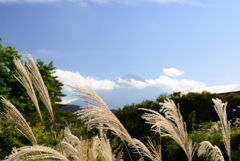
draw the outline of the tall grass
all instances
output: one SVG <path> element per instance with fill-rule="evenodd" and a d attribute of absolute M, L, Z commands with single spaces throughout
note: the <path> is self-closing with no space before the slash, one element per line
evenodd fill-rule
<path fill-rule="evenodd" d="M 21 114 L 13 104 L 4 98 L 1 98 L 5 108 L 2 114 L 15 125 L 20 132 L 28 139 L 31 141 L 32 145 L 18 148 L 13 148 L 12 154 L 5 158 L 5 161 L 26 160 L 34 160 L 38 159 L 45 160 L 61 160 L 68 161 L 72 160 L 77 161 L 93 161 L 98 160 L 107 161 L 111 161 L 115 160 L 120 161 L 123 155 L 120 151 L 116 159 L 112 153 L 110 142 L 104 132 L 105 130 L 109 130 L 121 139 L 125 145 L 130 147 L 132 151 L 140 156 L 140 160 L 144 160 L 144 158 L 148 158 L 153 161 L 162 161 L 161 148 L 161 143 L 157 144 L 149 139 L 146 144 L 143 143 L 139 140 L 131 137 L 131 136 L 115 115 L 111 112 L 105 103 L 92 89 L 88 88 L 70 86 L 73 91 L 82 93 L 76 96 L 81 98 L 87 105 L 76 112 L 78 116 L 88 127 L 88 129 L 95 128 L 99 129 L 99 134 L 90 139 L 79 138 L 72 134 L 70 129 L 66 127 L 61 134 L 57 132 L 60 140 L 56 147 L 50 147 L 39 145 L 31 128 Z M 157 133 L 162 137 L 166 136 L 172 138 L 184 151 L 189 161 L 192 161 L 195 150 L 196 150 L 195 145 L 188 137 L 187 128 L 180 112 L 180 107 L 175 105 L 173 101 L 168 99 L 161 103 L 159 112 L 142 108 L 140 109 L 145 111 L 141 118 L 145 119 L 147 124 L 151 124 L 151 130 Z M 26 68 L 18 59 L 13 60 L 17 67 L 18 77 L 15 78 L 23 85 L 36 108 L 44 128 L 44 121 L 39 107 L 34 88 L 36 88 L 41 99 L 48 111 L 52 121 L 56 128 L 56 124 L 52 107 L 47 88 L 44 83 L 41 75 L 30 54 L 27 57 L 29 61 Z M 223 103 L 218 99 L 213 99 L 215 109 L 221 121 L 223 138 L 224 143 L 230 161 L 231 161 L 230 134 L 230 122 L 227 121 L 227 116 L 226 109 L 227 103 Z M 200 142 L 200 147 L 198 150 L 198 156 L 203 155 L 213 160 L 224 160 L 223 156 L 219 148 L 213 145 L 208 141 Z"/>
<path fill-rule="evenodd" d="M 141 110 L 147 111 L 147 112 L 143 114 L 142 118 L 146 120 L 146 124 L 147 123 L 152 125 L 151 130 L 155 131 L 156 132 L 161 133 L 161 136 L 166 136 L 170 137 L 176 141 L 179 144 L 186 154 L 188 158 L 188 161 L 191 161 L 194 153 L 194 145 L 191 140 L 188 139 L 188 134 L 186 129 L 187 129 L 186 125 L 183 121 L 183 119 L 178 106 L 178 109 L 175 104 L 172 100 L 168 99 L 164 101 L 166 102 L 161 103 L 159 104 L 163 106 L 160 110 L 160 113 L 149 109 L 141 108 Z M 161 114 L 162 111 L 163 114 Z M 165 116 L 162 115 L 164 114 Z"/>

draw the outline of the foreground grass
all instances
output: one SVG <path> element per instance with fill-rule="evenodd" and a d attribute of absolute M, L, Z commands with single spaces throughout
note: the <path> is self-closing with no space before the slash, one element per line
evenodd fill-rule
<path fill-rule="evenodd" d="M 160 136 L 160 140 L 157 144 L 148 139 L 146 144 L 137 139 L 133 138 L 118 119 L 108 108 L 104 102 L 94 91 L 89 88 L 77 87 L 69 86 L 76 92 L 80 93 L 79 97 L 86 103 L 86 107 L 82 107 L 76 114 L 86 124 L 79 126 L 75 124 L 69 128 L 67 122 L 63 125 L 57 121 L 58 120 L 52 108 L 48 92 L 36 65 L 30 55 L 28 55 L 29 63 L 26 68 L 18 59 L 14 60 L 18 70 L 19 75 L 17 78 L 24 87 L 36 108 L 39 118 L 39 122 L 31 126 L 31 123 L 26 121 L 20 112 L 8 101 L 3 98 L 1 99 L 5 107 L 2 114 L 9 121 L 1 120 L 0 134 L 4 133 L 2 137 L 1 151 L 7 151 L 2 153 L 2 157 L 8 153 L 9 149 L 13 149 L 11 154 L 5 158 L 6 161 L 15 160 L 39 160 L 37 159 L 47 160 L 51 159 L 56 160 L 76 160 L 83 161 L 87 160 L 91 161 L 100 160 L 106 161 L 121 160 L 122 156 L 122 152 L 118 152 L 123 144 L 129 155 L 130 160 L 132 160 L 130 152 L 138 156 L 140 160 L 162 161 L 162 150 L 169 155 L 168 160 L 177 159 L 179 154 L 188 161 L 197 160 L 202 160 L 204 155 L 208 158 L 214 160 L 236 160 L 239 153 L 239 146 L 235 146 L 231 147 L 231 139 L 237 143 L 239 135 L 239 128 L 235 127 L 231 130 L 230 123 L 227 119 L 226 108 L 227 104 L 218 99 L 213 99 L 215 109 L 220 119 L 219 123 L 210 123 L 195 125 L 196 127 L 191 127 L 192 131 L 188 133 L 186 124 L 184 122 L 179 108 L 172 100 L 168 99 L 160 103 L 161 107 L 159 112 L 144 108 L 140 109 L 146 112 L 142 116 L 146 123 L 152 125 L 151 130 Z M 34 87 L 38 92 L 41 99 L 48 111 L 48 117 L 46 120 L 39 109 Z M 119 140 L 107 137 L 109 131 L 120 139 Z M 88 130 L 92 131 L 92 135 L 89 139 L 89 135 L 84 132 Z M 6 142 L 12 142 L 7 146 Z M 112 155 L 116 152 L 117 156 Z M 198 149 L 198 153 L 194 152 Z M 184 151 L 184 156 L 181 155 Z"/>

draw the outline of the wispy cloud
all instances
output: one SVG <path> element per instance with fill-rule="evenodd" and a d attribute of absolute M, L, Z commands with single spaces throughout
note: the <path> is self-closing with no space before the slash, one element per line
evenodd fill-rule
<path fill-rule="evenodd" d="M 131 4 L 135 4 L 143 2 L 147 3 L 152 2 L 164 5 L 164 4 L 175 3 L 181 4 L 196 5 L 201 5 L 201 4 L 193 0 L 0 0 L 0 4 L 11 4 L 16 3 L 20 4 L 23 3 L 34 4 L 38 4 L 43 3 L 48 4 L 62 2 L 68 2 L 75 3 L 83 5 L 86 5 L 92 3 L 99 4 L 114 3 Z"/>
<path fill-rule="evenodd" d="M 180 76 L 184 74 L 186 72 L 179 70 L 178 70 L 175 68 L 169 68 L 167 69 L 165 68 L 162 70 L 165 75 L 170 76 Z"/>
<path fill-rule="evenodd" d="M 59 69 L 58 68 L 54 74 L 52 75 L 57 76 L 58 76 L 58 79 L 63 83 L 67 85 L 71 85 L 73 86 L 75 85 L 85 87 L 89 87 L 93 89 L 94 90 L 110 90 L 115 88 L 119 88 L 120 86 L 115 83 L 114 81 L 105 79 L 106 80 L 100 80 L 90 77 L 84 77 L 79 73 L 78 72 L 64 71 Z M 62 87 L 68 91 L 72 91 L 71 89 L 66 86 Z"/>

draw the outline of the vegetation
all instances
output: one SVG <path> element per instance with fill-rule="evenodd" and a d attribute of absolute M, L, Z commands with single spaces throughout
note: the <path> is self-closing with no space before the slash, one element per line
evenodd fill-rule
<path fill-rule="evenodd" d="M 170 96 L 162 95 L 158 97 L 156 102 L 145 100 L 141 104 L 125 106 L 123 109 L 119 109 L 115 114 L 109 109 L 101 98 L 92 90 L 88 88 L 70 86 L 74 91 L 80 93 L 79 97 L 87 104 L 74 114 L 69 112 L 56 111 L 56 103 L 62 95 L 61 90 L 62 82 L 57 82 L 56 77 L 51 77 L 51 73 L 54 68 L 52 62 L 46 67 L 42 61 L 38 60 L 38 64 L 35 63 L 30 55 L 27 56 L 29 62 L 24 65 L 14 48 L 9 47 L 8 53 L 1 45 L 1 54 L 9 56 L 9 60 L 2 59 L 1 70 L 3 77 L 0 81 L 4 88 L 1 88 L 1 106 L 2 110 L 0 120 L 0 135 L 1 139 L 0 150 L 0 157 L 8 161 L 13 160 L 63 160 L 67 161 L 74 160 L 84 161 L 86 160 L 93 161 L 98 160 L 109 161 L 125 159 L 123 155 L 127 153 L 130 160 L 149 160 L 156 161 L 181 159 L 190 161 L 195 160 L 218 160 L 239 160 L 240 151 L 239 142 L 240 132 L 238 119 L 235 110 L 239 102 L 239 96 L 236 94 L 218 95 L 205 92 L 201 94 L 197 94 L 191 93 L 183 96 L 179 93 L 174 93 Z M 20 88 L 24 97 L 21 99 L 17 99 L 20 95 L 16 89 L 11 88 L 18 84 L 13 79 L 17 79 L 24 88 Z M 26 114 L 24 119 L 21 112 L 32 111 L 36 111 L 33 116 Z M 44 72 L 46 83 L 40 74 Z M 6 85 L 16 84 L 9 89 Z M 202 107 L 200 111 L 197 107 L 198 103 Z M 26 109 L 28 104 L 33 109 Z M 213 111 L 207 109 L 209 105 Z M 181 103 L 181 113 L 180 107 L 177 103 Z M 226 101 L 229 101 L 230 109 Z M 214 111 L 216 118 L 212 115 Z M 216 96 L 222 99 L 215 99 Z M 7 75 L 11 75 L 8 80 Z M 230 117 L 226 115 L 230 112 Z M 133 158 L 134 154 L 138 158 Z M 230 118 L 231 122 L 226 118 Z"/>
<path fill-rule="evenodd" d="M 4 47 L 1 43 L 1 38 L 0 41 L 0 78 L 1 76 L 0 83 L 0 95 L 14 104 L 17 108 L 25 117 L 30 119 L 37 115 L 37 111 L 35 109 L 34 105 L 31 100 L 27 93 L 25 88 L 18 81 L 14 76 L 18 76 L 17 67 L 14 62 L 14 58 L 20 62 L 18 64 L 23 62 L 21 54 L 18 54 L 18 51 L 14 48 L 10 46 Z M 62 92 L 63 85 L 56 77 L 51 74 L 55 72 L 56 66 L 55 68 L 52 61 L 47 65 L 42 61 L 38 58 L 36 66 L 42 76 L 43 75 L 42 79 L 46 86 L 48 90 L 51 104 L 54 110 L 60 108 L 61 105 L 57 104 L 57 102 L 61 102 L 61 96 L 65 96 Z M 39 103 L 39 107 L 43 114 L 47 114 L 47 110 L 44 104 L 39 100 L 41 100 L 39 96 L 36 96 Z M 3 104 L 0 101 L 0 111 L 2 111 Z M 37 92 L 35 88 L 34 87 L 34 91 Z"/>

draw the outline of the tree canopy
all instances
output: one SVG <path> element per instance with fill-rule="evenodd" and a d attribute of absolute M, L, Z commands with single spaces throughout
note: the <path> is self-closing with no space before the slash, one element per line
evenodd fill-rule
<path fill-rule="evenodd" d="M 27 93 L 23 86 L 20 84 L 14 76 L 17 76 L 16 68 L 13 59 L 16 58 L 23 62 L 21 53 L 20 55 L 15 47 L 7 46 L 8 47 L 3 47 L 3 46 L 0 38 L 0 96 L 1 96 L 9 100 L 17 107 L 20 112 L 24 113 L 25 116 L 29 117 L 33 116 L 36 111 L 34 106 Z M 38 59 L 37 62 L 37 68 L 38 66 L 40 72 L 43 77 L 44 82 L 47 87 L 49 93 L 52 106 L 55 110 L 56 109 L 60 106 L 56 103 L 61 101 L 61 96 L 65 96 L 62 92 L 62 88 L 63 84 L 58 79 L 57 81 L 57 77 L 52 75 L 55 71 L 56 67 L 54 67 L 53 62 L 52 60 L 47 66 L 42 60 Z M 41 100 L 38 96 L 39 105 L 40 103 L 40 108 L 42 112 L 46 111 L 46 109 L 42 102 L 39 100 Z M 0 110 L 2 110 L 2 106 L 0 102 Z"/>

